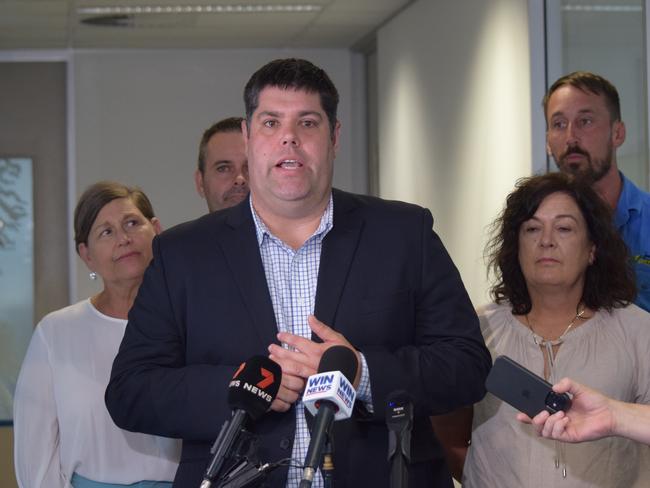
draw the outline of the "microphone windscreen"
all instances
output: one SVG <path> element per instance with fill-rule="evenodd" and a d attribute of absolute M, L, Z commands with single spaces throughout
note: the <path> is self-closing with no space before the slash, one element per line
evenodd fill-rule
<path fill-rule="evenodd" d="M 354 381 L 358 367 L 357 356 L 352 350 L 347 347 L 341 345 L 337 345 L 329 348 L 324 352 L 319 363 L 318 369 L 318 373 L 334 371 L 340 371 L 352 385 Z"/>
<path fill-rule="evenodd" d="M 232 410 L 239 409 L 243 410 L 254 420 L 260 417 L 267 411 L 278 392 L 281 382 L 282 374 L 280 365 L 267 357 L 261 356 L 254 356 L 240 365 L 229 384 L 228 395 L 228 403 Z"/>

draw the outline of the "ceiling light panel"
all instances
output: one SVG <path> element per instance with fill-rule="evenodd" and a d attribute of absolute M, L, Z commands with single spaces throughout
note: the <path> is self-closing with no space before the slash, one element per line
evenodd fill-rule
<path fill-rule="evenodd" d="M 597 5 L 581 4 L 568 4 L 561 7 L 561 11 L 572 12 L 581 12 L 614 13 L 641 13 L 644 8 L 640 5 L 611 5 L 601 4 Z"/>
<path fill-rule="evenodd" d="M 324 6 L 317 4 L 208 4 L 204 5 L 134 5 L 112 6 L 78 7 L 76 12 L 80 15 L 151 14 L 173 14 L 177 15 L 186 14 L 258 14 L 281 13 L 309 13 L 320 12 Z"/>

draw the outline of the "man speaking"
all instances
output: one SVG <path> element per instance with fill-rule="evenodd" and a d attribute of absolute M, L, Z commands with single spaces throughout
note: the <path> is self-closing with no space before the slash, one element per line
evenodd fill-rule
<path fill-rule="evenodd" d="M 183 438 L 183 452 L 174 487 L 198 487 L 210 456 L 209 447 L 230 412 L 225 398 L 228 382 L 237 366 L 248 357 L 265 352 L 282 367 L 282 383 L 268 413 L 249 427 L 259 438 L 259 458 L 266 463 L 292 458 L 268 478 L 268 487 L 297 487 L 310 438 L 301 397 L 307 377 L 316 373 L 323 352 L 334 344 L 352 349 L 359 364 L 353 386 L 358 394 L 352 418 L 333 423 L 334 487 L 381 487 L 389 484 L 388 431 L 385 422 L 385 403 L 393 390 L 405 390 L 412 397 L 415 411 L 409 470 L 410 487 L 452 487 L 452 481 L 427 417 L 477 402 L 484 395 L 484 383 L 491 361 L 478 328 L 478 320 L 456 269 L 433 228 L 431 212 L 415 205 L 350 194 L 332 188 L 333 165 L 339 142 L 338 92 L 326 73 L 306 60 L 286 59 L 269 62 L 254 74 L 245 87 L 246 118 L 243 129 L 249 168 L 250 198 L 233 207 L 172 228 L 154 241 L 154 256 L 134 304 L 106 394 L 106 404 L 117 425 L 125 429 Z M 312 486 L 323 486 L 319 473 Z"/>

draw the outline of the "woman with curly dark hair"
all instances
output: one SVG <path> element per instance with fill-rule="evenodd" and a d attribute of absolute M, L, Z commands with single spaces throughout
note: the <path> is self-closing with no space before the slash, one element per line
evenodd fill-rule
<path fill-rule="evenodd" d="M 566 376 L 595 387 L 615 399 L 638 403 L 650 403 L 650 314 L 632 304 L 636 292 L 634 276 L 625 245 L 613 227 L 610 209 L 589 186 L 561 172 L 521 179 L 508 197 L 503 213 L 494 224 L 492 238 L 486 251 L 496 282 L 491 292 L 495 302 L 480 312 L 482 332 L 493 357 L 506 355 L 553 383 Z M 622 438 L 608 438 L 586 444 L 570 445 L 538 437 L 533 427 L 516 421 L 516 410 L 489 394 L 474 407 L 470 448 L 456 450 L 456 464 L 461 466 L 466 454 L 462 480 L 464 488 L 540 486 L 585 487 L 646 487 L 650 481 L 650 454 L 647 447 Z M 465 415 L 465 429 L 469 430 L 471 415 Z"/>

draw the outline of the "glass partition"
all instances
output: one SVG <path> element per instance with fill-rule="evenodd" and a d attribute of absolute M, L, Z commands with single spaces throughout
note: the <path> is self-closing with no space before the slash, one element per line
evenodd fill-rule
<path fill-rule="evenodd" d="M 648 142 L 646 64 L 645 0 L 546 0 L 546 7 L 547 87 L 562 75 L 579 70 L 591 71 L 605 77 L 617 87 L 621 101 L 622 117 L 627 129 L 626 141 L 617 152 L 617 160 L 620 169 L 640 187 L 648 189 Z M 555 169 L 555 164 L 551 159 L 549 169 Z"/>
<path fill-rule="evenodd" d="M 33 248 L 32 161 L 26 158 L 0 158 L 0 287 L 1 291 L 0 296 L 0 423 L 6 424 L 11 422 L 13 397 L 17 376 L 33 330 L 34 286 Z"/>

